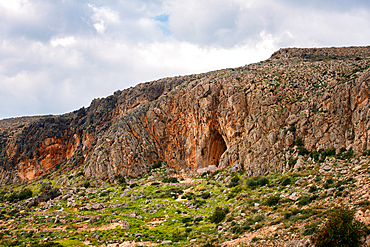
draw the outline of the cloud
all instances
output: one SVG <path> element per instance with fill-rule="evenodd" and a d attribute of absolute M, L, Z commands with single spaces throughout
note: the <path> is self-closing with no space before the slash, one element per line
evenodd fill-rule
<path fill-rule="evenodd" d="M 368 1 L 341 1 L 245 0 L 174 0 L 100 1 L 96 0 L 88 1 L 65 0 L 61 1 L 31 0 L 16 0 L 12 1 L 0 0 L 0 98 L 0 118 L 23 115 L 56 114 L 67 112 L 89 105 L 93 98 L 106 96 L 119 89 L 123 89 L 141 82 L 172 76 L 197 73 L 229 67 L 235 67 L 265 59 L 280 47 L 287 47 L 367 45 L 370 35 L 365 29 L 370 23 L 370 7 Z"/>
<path fill-rule="evenodd" d="M 118 13 L 105 6 L 101 7 L 95 7 L 94 5 L 88 4 L 88 6 L 92 9 L 94 13 L 91 17 L 92 20 L 94 24 L 93 25 L 97 32 L 101 34 L 105 33 L 106 26 L 111 24 L 116 25 L 120 23 L 120 19 Z"/>

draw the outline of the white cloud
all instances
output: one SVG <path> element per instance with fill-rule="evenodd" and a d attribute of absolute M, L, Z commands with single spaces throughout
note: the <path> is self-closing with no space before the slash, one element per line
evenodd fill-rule
<path fill-rule="evenodd" d="M 59 45 L 65 47 L 70 45 L 74 43 L 75 43 L 75 39 L 72 35 L 72 37 L 56 38 L 52 39 L 50 42 L 50 43 L 53 48 Z"/>
<path fill-rule="evenodd" d="M 107 1 L 103 7 L 95 0 L 89 2 L 68 0 L 58 1 L 32 0 L 0 0 L 0 91 L 0 118 L 23 115 L 58 113 L 66 112 L 88 105 L 93 98 L 106 96 L 119 89 L 123 89 L 138 83 L 170 76 L 190 74 L 229 67 L 235 67 L 265 59 L 282 46 L 324 46 L 367 45 L 370 36 L 365 27 L 370 25 L 370 5 L 361 1 L 352 1 L 349 5 L 345 0 L 300 2 L 291 0 L 167 0 Z"/>
<path fill-rule="evenodd" d="M 92 19 L 94 23 L 93 25 L 97 32 L 101 34 L 105 32 L 107 25 L 113 24 L 119 24 L 120 22 L 119 14 L 108 7 L 105 6 L 101 7 L 96 7 L 92 4 L 88 4 L 88 5 L 94 12 L 94 13 L 91 18 Z"/>

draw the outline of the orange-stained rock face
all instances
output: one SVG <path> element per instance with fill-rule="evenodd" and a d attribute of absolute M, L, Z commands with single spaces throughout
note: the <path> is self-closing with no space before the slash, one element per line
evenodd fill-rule
<path fill-rule="evenodd" d="M 290 49 L 279 50 L 268 60 L 234 69 L 227 69 L 202 74 L 169 78 L 137 85 L 136 87 L 117 92 L 107 98 L 93 100 L 90 107 L 60 116 L 34 119 L 21 128 L 8 127 L 0 142 L 2 150 L 0 158 L 0 183 L 27 182 L 58 169 L 66 172 L 83 165 L 85 176 L 113 180 L 115 175 L 135 176 L 148 172 L 153 164 L 161 161 L 189 175 L 212 167 L 223 168 L 234 163 L 242 165 L 249 175 L 288 170 L 289 159 L 297 156 L 297 142 L 309 151 L 331 147 L 352 149 L 358 153 L 370 148 L 369 61 L 370 47 L 356 48 Z"/>

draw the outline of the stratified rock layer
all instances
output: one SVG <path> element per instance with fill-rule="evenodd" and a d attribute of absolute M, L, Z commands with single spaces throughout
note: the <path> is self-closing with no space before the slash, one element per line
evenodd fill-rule
<path fill-rule="evenodd" d="M 30 181 L 54 171 L 68 171 L 82 165 L 86 177 L 114 180 L 115 175 L 136 176 L 149 171 L 153 164 L 162 161 L 179 171 L 191 174 L 208 169 L 223 168 L 238 162 L 250 174 L 262 174 L 290 169 L 288 161 L 294 153 L 290 152 L 299 141 L 309 151 L 331 147 L 353 149 L 356 154 L 370 148 L 370 111 L 369 107 L 370 57 L 370 47 L 351 47 L 345 48 L 299 49 L 282 49 L 273 54 L 268 60 L 234 69 L 227 69 L 202 74 L 162 79 L 157 81 L 140 84 L 103 99 L 95 99 L 90 106 L 65 115 L 30 118 L 26 121 L 12 120 L 0 120 L 0 184 Z"/>

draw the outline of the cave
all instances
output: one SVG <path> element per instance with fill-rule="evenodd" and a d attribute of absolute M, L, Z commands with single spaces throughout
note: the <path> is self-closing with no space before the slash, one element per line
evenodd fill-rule
<path fill-rule="evenodd" d="M 220 158 L 227 148 L 226 144 L 223 138 L 217 130 L 213 132 L 211 136 L 208 148 L 208 156 L 207 154 L 208 166 L 213 165 L 217 167 L 219 166 L 219 164 Z"/>

